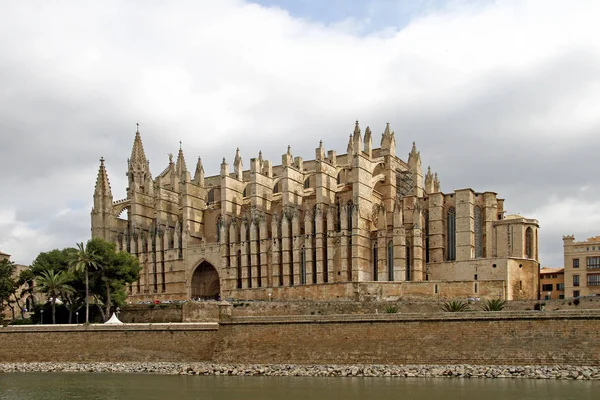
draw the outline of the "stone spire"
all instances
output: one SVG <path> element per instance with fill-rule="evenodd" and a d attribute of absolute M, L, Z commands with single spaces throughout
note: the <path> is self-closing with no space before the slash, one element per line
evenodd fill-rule
<path fill-rule="evenodd" d="M 364 143 L 364 153 L 370 158 L 372 155 L 372 135 L 371 130 L 369 126 L 367 126 L 365 130 Z"/>
<path fill-rule="evenodd" d="M 320 161 L 324 160 L 325 156 L 325 151 L 323 146 L 323 142 L 321 139 L 319 142 L 319 146 L 315 151 L 315 159 L 319 161 Z"/>
<path fill-rule="evenodd" d="M 437 171 L 434 175 L 433 184 L 433 191 L 436 192 L 441 192 L 440 180 L 439 182 Z"/>
<path fill-rule="evenodd" d="M 282 165 L 285 166 L 291 166 L 293 161 L 293 158 L 290 145 L 288 145 L 286 155 L 285 153 L 282 157 Z"/>
<path fill-rule="evenodd" d="M 187 173 L 187 168 L 182 148 L 182 143 L 180 140 L 180 146 L 176 163 L 176 171 L 178 176 L 182 176 L 186 171 Z"/>
<path fill-rule="evenodd" d="M 236 178 L 241 181 L 243 180 L 243 168 L 242 159 L 240 155 L 240 150 L 238 147 L 236 150 L 236 154 L 234 160 L 234 173 Z"/>
<path fill-rule="evenodd" d="M 139 129 L 139 124 L 136 124 L 137 128 L 132 149 L 131 155 L 128 161 L 128 170 L 127 174 L 129 183 L 128 191 L 128 195 L 130 195 L 132 191 L 137 191 L 147 187 L 151 178 L 149 167 L 149 163 L 146 157 L 143 146 Z"/>
<path fill-rule="evenodd" d="M 112 207 L 113 203 L 113 198 L 109 181 L 104 162 L 104 158 L 100 158 L 100 164 L 95 187 L 93 199 L 93 207 L 91 213 L 91 218 L 92 238 L 102 238 L 106 240 L 112 240 L 111 233 L 112 223 L 115 218 Z"/>
<path fill-rule="evenodd" d="M 203 187 L 204 185 L 204 179 L 205 173 L 203 167 L 202 162 L 200 157 L 198 157 L 195 174 L 194 177 L 194 182 L 199 185 Z"/>
<path fill-rule="evenodd" d="M 423 196 L 423 178 L 422 174 L 421 163 L 420 152 L 417 151 L 415 142 L 413 142 L 412 150 L 409 154 L 408 165 L 413 177 L 413 183 L 414 185 L 413 190 L 413 194 L 419 197 Z"/>
<path fill-rule="evenodd" d="M 349 140 L 347 148 L 347 153 L 350 157 L 354 152 L 353 138 L 351 134 L 349 137 Z"/>
<path fill-rule="evenodd" d="M 416 144 L 417 143 L 413 142 L 411 152 L 409 153 L 408 164 L 410 165 L 421 166 L 421 162 L 420 153 L 416 148 Z"/>
<path fill-rule="evenodd" d="M 263 151 L 259 150 L 259 155 L 258 159 L 259 165 L 260 170 L 262 171 L 264 161 L 262 152 Z"/>
<path fill-rule="evenodd" d="M 357 120 L 355 124 L 355 126 L 353 134 L 353 149 L 355 154 L 361 151 L 362 147 L 363 149 L 361 131 L 359 125 L 359 121 Z"/>
<path fill-rule="evenodd" d="M 226 161 L 226 159 L 224 156 L 223 158 L 220 169 L 220 173 L 221 177 L 225 177 L 229 175 L 229 167 Z"/>
<path fill-rule="evenodd" d="M 382 155 L 395 155 L 395 136 L 393 131 L 391 131 L 389 123 L 386 123 L 386 127 L 382 136 L 381 143 Z"/>
<path fill-rule="evenodd" d="M 425 177 L 425 191 L 428 193 L 432 193 L 434 192 L 434 188 L 433 175 L 429 166 Z"/>
<path fill-rule="evenodd" d="M 100 159 L 100 165 L 95 186 L 94 197 L 101 197 L 110 198 L 111 204 L 112 206 L 112 198 L 113 198 L 107 172 L 105 168 L 104 159 L 102 156 Z"/>

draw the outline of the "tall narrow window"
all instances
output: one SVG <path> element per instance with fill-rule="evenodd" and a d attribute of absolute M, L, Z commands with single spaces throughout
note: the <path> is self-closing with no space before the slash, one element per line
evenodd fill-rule
<path fill-rule="evenodd" d="M 352 232 L 353 226 L 353 205 L 352 201 L 349 201 L 347 204 L 347 218 L 348 228 L 347 226 L 348 231 Z"/>
<path fill-rule="evenodd" d="M 340 185 L 342 181 L 342 172 L 340 171 L 337 176 L 337 184 Z"/>
<path fill-rule="evenodd" d="M 456 258 L 456 212 L 454 207 L 450 207 L 447 212 L 447 261 L 454 261 Z"/>
<path fill-rule="evenodd" d="M 279 286 L 283 286 L 284 282 L 283 271 L 283 256 L 282 243 L 282 239 L 278 237 L 279 259 L 279 263 L 278 267 L 279 273 Z"/>
<path fill-rule="evenodd" d="M 430 262 L 429 249 L 430 245 L 429 228 L 429 214 L 427 210 L 425 210 L 423 214 L 424 218 L 424 222 L 425 242 L 425 262 L 428 263 Z"/>
<path fill-rule="evenodd" d="M 279 182 L 278 182 L 274 185 L 273 192 L 274 194 L 279 193 L 280 189 L 279 188 Z"/>
<path fill-rule="evenodd" d="M 474 210 L 474 223 L 475 245 L 475 258 L 483 258 L 483 221 L 481 208 L 477 205 Z"/>
<path fill-rule="evenodd" d="M 304 182 L 304 189 L 309 189 L 310 187 L 310 178 L 307 178 Z"/>
<path fill-rule="evenodd" d="M 316 247 L 317 243 L 317 230 L 316 232 L 317 227 L 316 218 L 317 220 L 318 209 L 316 204 L 313 209 L 312 230 L 313 235 L 312 240 L 312 280 L 313 284 L 317 284 L 317 251 Z"/>
<path fill-rule="evenodd" d="M 532 245 L 533 239 L 532 230 L 529 226 L 526 230 L 525 235 L 525 257 L 529 259 L 533 258 Z"/>
<path fill-rule="evenodd" d="M 214 202 L 215 201 L 214 190 L 215 189 L 210 189 L 208 192 L 207 201 L 209 204 Z"/>
<path fill-rule="evenodd" d="M 248 262 L 247 269 L 247 278 L 248 288 L 252 288 L 252 266 L 250 245 L 250 241 L 248 241 L 246 247 L 247 245 L 247 252 L 248 250 L 247 257 L 247 264 Z M 251 237 L 248 233 L 247 238 Z"/>
<path fill-rule="evenodd" d="M 337 217 L 335 223 L 336 224 L 335 229 L 338 232 L 342 231 L 341 230 L 341 203 L 338 203 L 336 213 L 337 211 Z"/>
<path fill-rule="evenodd" d="M 373 247 L 373 254 L 372 258 L 373 264 L 373 279 L 374 281 L 378 281 L 378 245 L 376 241 Z"/>
<path fill-rule="evenodd" d="M 260 240 L 257 240 L 257 283 L 258 287 L 262 287 L 262 272 L 261 257 Z"/>
<path fill-rule="evenodd" d="M 240 289 L 242 288 L 242 256 L 241 251 L 240 249 L 237 253 L 237 288 Z"/>
<path fill-rule="evenodd" d="M 306 284 L 306 250 L 304 246 L 302 246 L 301 251 L 300 267 L 301 269 L 300 273 L 301 277 L 300 276 L 302 285 Z"/>
<path fill-rule="evenodd" d="M 393 252 L 393 241 L 389 240 L 387 247 L 387 258 L 388 276 L 388 280 L 390 281 L 394 281 L 394 268 L 393 261 L 394 257 Z"/>
<path fill-rule="evenodd" d="M 221 232 L 222 220 L 220 216 L 218 216 L 216 222 L 216 241 L 219 242 L 221 241 Z"/>
<path fill-rule="evenodd" d="M 406 250 L 406 257 L 405 264 L 406 262 L 405 275 L 405 281 L 410 281 L 411 279 L 411 249 L 410 244 L 407 240 L 405 248 Z"/>

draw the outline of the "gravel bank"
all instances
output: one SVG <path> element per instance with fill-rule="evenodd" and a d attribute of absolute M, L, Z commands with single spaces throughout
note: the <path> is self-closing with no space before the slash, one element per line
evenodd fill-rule
<path fill-rule="evenodd" d="M 129 362 L 117 363 L 101 362 L 89 363 L 42 362 L 38 363 L 0 363 L 0 373 L 29 372 L 101 372 L 124 373 L 151 373 L 177 375 L 213 375 L 236 376 L 312 376 L 335 377 L 442 377 L 465 378 L 499 378 L 544 379 L 600 380 L 600 367 L 578 366 L 498 366 L 452 365 L 309 365 L 274 364 L 254 365 L 199 363 L 151 362 Z"/>

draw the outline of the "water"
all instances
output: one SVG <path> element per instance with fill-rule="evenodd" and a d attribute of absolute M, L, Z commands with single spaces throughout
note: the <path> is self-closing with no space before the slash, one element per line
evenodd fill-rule
<path fill-rule="evenodd" d="M 348 400 L 359 399 L 384 399 L 420 400 L 433 399 L 456 400 L 462 399 L 509 400 L 598 399 L 600 381 L 577 381 L 494 379 L 394 378 L 329 378 L 307 377 L 243 377 L 151 375 L 141 374 L 67 373 L 12 373 L 0 375 L 0 400 L 32 400 L 77 399 L 96 400 L 127 399 L 136 400 L 175 399 L 179 400 L 196 399 L 210 400 L 249 399 L 321 400 L 340 399 Z"/>

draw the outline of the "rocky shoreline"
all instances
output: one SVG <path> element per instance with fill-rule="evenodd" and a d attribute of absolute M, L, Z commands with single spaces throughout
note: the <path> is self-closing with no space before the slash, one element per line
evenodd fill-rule
<path fill-rule="evenodd" d="M 39 372 L 79 372 L 102 373 L 144 373 L 178 375 L 251 376 L 299 376 L 322 377 L 423 377 L 484 378 L 553 379 L 588 380 L 600 380 L 600 367 L 584 366 L 491 366 L 469 365 L 305 365 L 277 364 L 253 365 L 202 363 L 156 362 L 120 362 L 116 363 L 106 362 L 83 363 L 69 362 L 39 362 L 35 363 L 0 363 L 0 373 Z"/>

